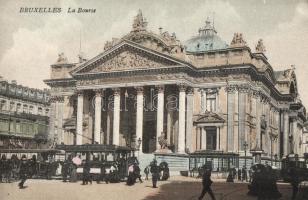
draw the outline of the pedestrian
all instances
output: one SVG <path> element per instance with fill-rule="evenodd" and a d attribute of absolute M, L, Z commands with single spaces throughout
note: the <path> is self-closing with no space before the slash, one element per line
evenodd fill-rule
<path fill-rule="evenodd" d="M 247 175 L 246 166 L 244 165 L 242 169 L 242 181 L 246 181 L 247 183 Z"/>
<path fill-rule="evenodd" d="M 29 167 L 26 157 L 26 155 L 22 155 L 21 161 L 19 169 L 19 173 L 21 181 L 20 182 L 18 185 L 20 189 L 21 189 L 25 188 L 24 184 L 27 179 L 28 171 Z"/>
<path fill-rule="evenodd" d="M 141 178 L 141 171 L 139 166 L 136 162 L 134 165 L 134 173 L 133 171 L 135 178 L 134 177 L 135 183 L 137 178 L 138 178 L 140 183 L 142 183 L 143 182 Z"/>
<path fill-rule="evenodd" d="M 215 200 L 215 197 L 212 191 L 211 186 L 213 182 L 212 183 L 211 176 L 211 170 L 209 169 L 205 169 L 205 170 L 202 177 L 202 182 L 203 188 L 201 193 L 198 199 L 201 200 L 203 199 L 204 195 L 208 192 L 212 199 L 213 200 Z"/>
<path fill-rule="evenodd" d="M 86 159 L 86 160 L 83 167 L 83 181 L 82 185 L 85 185 L 89 183 L 89 181 L 91 185 L 92 183 L 92 181 L 90 171 L 90 164 L 88 159 Z"/>
<path fill-rule="evenodd" d="M 65 160 L 62 165 L 61 174 L 62 172 L 63 182 L 67 182 L 67 177 L 69 173 L 69 164 L 68 160 Z"/>
<path fill-rule="evenodd" d="M 294 200 L 295 199 L 298 192 L 298 187 L 300 182 L 298 174 L 295 168 L 291 168 L 290 171 L 291 182 L 292 190 L 292 200 Z"/>
<path fill-rule="evenodd" d="M 242 177 L 241 178 L 242 173 L 240 168 L 238 168 L 237 172 L 238 170 L 237 174 L 238 172 L 238 181 L 241 181 Z"/>
<path fill-rule="evenodd" d="M 159 176 L 159 166 L 157 165 L 157 161 L 154 159 L 151 164 L 150 167 L 150 171 L 152 175 L 152 182 L 153 188 L 157 188 L 157 183 Z"/>
<path fill-rule="evenodd" d="M 146 175 L 145 180 L 148 180 L 149 170 L 149 166 L 146 166 L 144 170 L 145 175 L 145 177 Z"/>

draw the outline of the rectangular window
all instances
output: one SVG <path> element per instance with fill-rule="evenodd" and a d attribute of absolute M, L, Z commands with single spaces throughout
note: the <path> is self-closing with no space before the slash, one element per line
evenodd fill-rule
<path fill-rule="evenodd" d="M 208 95 L 207 93 L 206 100 L 207 111 L 215 112 L 216 110 L 216 93 L 209 93 Z"/>

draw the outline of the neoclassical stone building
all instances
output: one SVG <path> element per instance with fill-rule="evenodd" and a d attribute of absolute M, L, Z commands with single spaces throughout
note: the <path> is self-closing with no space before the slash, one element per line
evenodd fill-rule
<path fill-rule="evenodd" d="M 32 148 L 43 148 L 48 146 L 47 142 L 49 138 L 48 139 L 49 125 L 49 115 L 50 111 L 49 104 L 49 90 L 42 90 L 26 87 L 19 84 L 15 81 L 9 82 L 0 76 L 0 149 L 16 149 L 21 148 L 25 149 Z"/>
<path fill-rule="evenodd" d="M 301 153 L 301 137 L 303 124 L 306 120 L 305 109 L 299 98 L 294 66 L 282 71 L 275 71 L 267 59 L 263 42 L 259 40 L 254 51 L 247 46 L 242 34 L 236 33 L 230 44 L 223 42 L 208 19 L 205 26 L 199 29 L 199 34 L 182 44 L 174 35 L 160 29 L 158 34 L 147 30 L 147 24 L 140 11 L 134 19 L 131 32 L 119 39 L 115 39 L 105 44 L 104 51 L 95 57 L 88 60 L 80 58 L 80 63 L 69 63 L 64 54 L 60 54 L 56 63 L 51 66 L 51 79 L 45 81 L 51 88 L 52 101 L 51 133 L 58 138 L 58 143 L 73 144 L 98 143 L 126 146 L 137 146 L 137 140 L 141 141 L 140 149 L 144 153 L 152 153 L 160 149 L 159 140 L 163 138 L 173 153 L 182 154 L 201 151 L 210 152 L 232 153 L 242 156 L 246 148 L 247 155 L 255 151 L 262 151 L 262 158 L 281 158 L 290 153 Z"/>

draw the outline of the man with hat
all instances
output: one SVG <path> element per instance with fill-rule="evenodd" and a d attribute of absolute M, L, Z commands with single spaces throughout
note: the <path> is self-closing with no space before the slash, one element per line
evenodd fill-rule
<path fill-rule="evenodd" d="M 20 168 L 19 172 L 21 181 L 18 185 L 20 189 L 26 188 L 24 186 L 24 184 L 27 178 L 28 170 L 29 166 L 26 158 L 26 155 L 22 155 L 20 166 Z"/>
<path fill-rule="evenodd" d="M 207 191 L 208 192 L 212 199 L 213 200 L 215 200 L 215 197 L 213 193 L 211 188 L 211 184 L 213 183 L 210 177 L 211 177 L 211 170 L 207 168 L 206 167 L 202 177 L 202 182 L 203 188 L 201 194 L 198 199 L 200 200 L 203 199 L 203 198 Z"/>
<path fill-rule="evenodd" d="M 152 180 L 153 188 L 157 188 L 157 183 L 159 176 L 159 165 L 158 167 L 157 162 L 155 158 L 150 165 L 150 171 L 152 174 Z"/>

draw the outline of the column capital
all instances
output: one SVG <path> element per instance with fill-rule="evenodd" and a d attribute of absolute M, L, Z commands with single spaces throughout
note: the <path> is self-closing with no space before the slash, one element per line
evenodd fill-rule
<path fill-rule="evenodd" d="M 64 96 L 52 96 L 51 98 L 50 96 L 49 102 L 52 103 L 58 102 L 63 103 L 64 101 Z"/>
<path fill-rule="evenodd" d="M 187 94 L 189 95 L 193 95 L 194 93 L 194 88 L 192 87 L 188 87 L 187 90 Z"/>
<path fill-rule="evenodd" d="M 114 96 L 115 95 L 120 95 L 121 89 L 119 88 L 112 88 Z"/>
<path fill-rule="evenodd" d="M 137 92 L 137 94 L 143 94 L 144 90 L 145 89 L 141 86 L 137 86 L 139 87 L 135 87 L 135 88 Z"/>
<path fill-rule="evenodd" d="M 178 85 L 180 93 L 181 92 L 185 92 L 187 88 L 187 85 L 186 85 L 182 83 L 181 83 L 179 84 Z"/>
<path fill-rule="evenodd" d="M 95 92 L 95 96 L 102 96 L 104 91 L 104 89 L 94 89 L 93 91 Z"/>
<path fill-rule="evenodd" d="M 228 85 L 225 87 L 225 91 L 228 93 L 234 93 L 238 90 L 237 89 L 236 85 Z"/>
<path fill-rule="evenodd" d="M 83 96 L 84 95 L 84 91 L 82 90 L 78 90 L 76 92 L 78 97 L 79 96 Z"/>
<path fill-rule="evenodd" d="M 164 92 L 165 87 L 163 86 L 165 85 L 156 85 L 155 88 L 157 89 L 158 93 L 160 93 Z"/>

